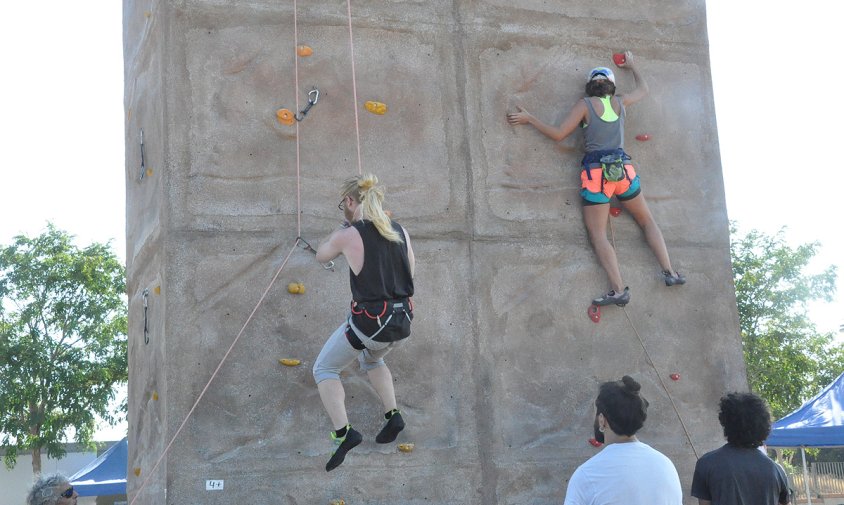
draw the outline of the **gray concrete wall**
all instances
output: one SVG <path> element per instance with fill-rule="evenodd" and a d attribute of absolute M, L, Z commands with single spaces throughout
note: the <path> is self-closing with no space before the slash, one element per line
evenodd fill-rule
<path fill-rule="evenodd" d="M 417 257 L 417 317 L 412 338 L 388 358 L 408 427 L 398 440 L 417 444 L 411 455 L 372 442 L 380 426 L 380 403 L 363 375 L 352 369 L 345 378 L 350 419 L 366 438 L 338 470 L 326 475 L 330 428 L 309 369 L 328 334 L 340 323 L 349 297 L 345 262 L 333 273 L 323 270 L 306 251 L 296 251 L 154 474 L 152 470 L 297 238 L 295 129 L 276 122 L 275 110 L 295 106 L 292 1 L 124 0 L 128 273 L 130 300 L 130 494 L 146 483 L 136 503 L 324 503 L 340 497 L 348 503 L 561 504 L 570 473 L 597 450 L 588 445 L 598 384 L 629 374 L 641 382 L 652 409 L 640 438 L 673 458 L 687 494 L 696 456 L 721 444 L 715 404 L 724 391 L 746 388 L 729 260 L 728 231 L 709 68 L 703 0 L 574 2 L 479 0 L 360 0 L 352 3 L 363 170 L 375 172 L 388 187 L 387 206 L 411 232 Z M 581 95 L 586 71 L 625 47 L 635 51 L 652 92 L 628 111 L 627 148 L 641 167 L 644 189 L 676 265 L 689 279 L 688 286 L 668 289 L 657 279 L 658 266 L 635 223 L 626 214 L 612 220 L 622 271 L 634 294 L 628 309 L 607 308 L 599 325 L 586 318 L 589 300 L 606 289 L 606 280 L 586 238 L 578 196 L 579 133 L 557 146 L 529 127 L 508 127 L 503 115 L 521 104 L 546 121 L 558 121 Z M 338 224 L 337 192 L 340 182 L 357 171 L 350 56 L 345 1 L 299 1 L 299 41 L 314 48 L 313 56 L 299 59 L 301 107 L 311 86 L 320 88 L 320 102 L 300 125 L 302 236 L 315 244 Z M 378 117 L 362 109 L 365 100 L 386 102 L 390 112 Z M 288 295 L 285 285 L 296 280 L 307 285 L 306 295 Z M 619 92 L 632 90 L 632 75 L 618 70 Z M 224 479 L 224 491 L 205 491 L 205 479 Z M 301 368 L 280 367 L 283 356 L 303 359 Z M 140 179 L 140 129 L 148 173 Z M 147 290 L 147 344 L 144 339 L 143 289 Z M 653 136 L 648 143 L 633 140 L 639 132 Z M 672 399 L 695 446 L 690 446 Z"/>

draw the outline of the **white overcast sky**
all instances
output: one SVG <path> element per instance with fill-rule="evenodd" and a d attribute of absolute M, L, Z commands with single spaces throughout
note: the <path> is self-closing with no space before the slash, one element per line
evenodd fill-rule
<path fill-rule="evenodd" d="M 835 68 L 840 68 L 842 51 L 840 22 L 844 13 L 844 2 L 812 0 L 797 2 L 776 2 L 756 0 L 711 0 L 707 2 L 708 26 L 719 134 L 729 216 L 745 229 L 754 228 L 771 233 L 787 225 L 787 237 L 792 244 L 819 241 L 822 245 L 814 269 L 833 264 L 844 267 L 844 226 L 841 221 L 842 164 L 840 150 L 844 104 L 838 94 Z M 57 2 L 10 2 L 4 9 L 6 25 L 0 32 L 4 90 L 0 93 L 4 171 L 0 193 L 0 244 L 8 244 L 16 234 L 38 235 L 49 221 L 77 236 L 80 246 L 95 241 L 112 241 L 119 256 L 125 257 L 125 207 L 122 36 L 122 2 L 115 0 Z M 809 313 L 821 331 L 836 331 L 844 321 L 844 282 L 838 279 L 839 292 L 833 304 L 813 304 Z M 105 431 L 101 439 L 120 439 L 119 431 Z"/>

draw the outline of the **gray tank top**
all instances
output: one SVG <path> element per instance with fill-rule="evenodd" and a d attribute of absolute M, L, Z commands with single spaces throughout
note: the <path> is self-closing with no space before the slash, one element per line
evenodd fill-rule
<path fill-rule="evenodd" d="M 616 121 L 608 122 L 603 120 L 597 115 L 589 98 L 584 98 L 589 112 L 588 123 L 584 133 L 586 146 L 584 151 L 589 152 L 600 150 L 624 149 L 624 128 L 625 110 L 621 98 L 615 97 L 618 101 L 620 106 L 620 112 Z"/>

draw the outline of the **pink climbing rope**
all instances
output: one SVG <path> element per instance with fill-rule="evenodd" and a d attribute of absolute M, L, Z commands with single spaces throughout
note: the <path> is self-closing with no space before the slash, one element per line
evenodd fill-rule
<path fill-rule="evenodd" d="M 233 349 L 243 334 L 246 328 L 263 302 L 271 288 L 277 279 L 292 254 L 298 245 L 299 239 L 297 238 L 293 246 L 271 280 L 264 291 L 255 307 L 252 311 L 209 379 L 198 396 L 193 405 L 165 448 L 153 467 L 136 492 L 134 498 L 131 500 L 130 505 L 134 504 L 140 494 L 154 474 L 163 459 L 195 410 L 201 400 Z"/>
<path fill-rule="evenodd" d="M 353 92 L 354 101 L 353 106 L 355 121 L 358 168 L 359 175 L 362 175 L 362 168 L 361 153 L 358 110 L 357 104 L 358 102 L 356 87 L 356 79 L 355 66 L 354 49 L 352 27 L 351 4 L 351 0 L 347 0 L 348 23 L 351 58 Z"/>
<path fill-rule="evenodd" d="M 291 249 L 262 294 L 259 300 L 214 371 L 185 417 L 150 471 L 139 487 L 129 505 L 133 505 L 154 474 L 163 459 L 168 453 L 172 445 L 184 427 L 220 370 L 269 292 L 300 242 L 301 230 L 301 194 L 299 121 L 296 121 L 296 173 L 297 181 L 296 185 L 297 197 L 297 237 Z M 294 54 L 296 111 L 300 110 L 299 103 L 298 52 L 298 34 L 297 1 L 293 0 L 294 12 Z"/>
<path fill-rule="evenodd" d="M 295 110 L 299 112 L 299 98 L 298 53 L 298 30 L 297 7 L 297 1 L 293 0 L 294 26 L 294 44 L 293 49 L 294 53 L 295 97 L 296 105 Z M 297 194 L 297 237 L 301 237 L 301 209 L 300 178 L 300 156 L 299 121 L 296 121 L 296 168 L 297 182 L 296 186 Z"/>

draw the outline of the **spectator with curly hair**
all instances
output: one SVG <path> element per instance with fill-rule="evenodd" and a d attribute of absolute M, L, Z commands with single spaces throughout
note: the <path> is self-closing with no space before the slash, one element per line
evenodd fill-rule
<path fill-rule="evenodd" d="M 721 397 L 719 417 L 727 443 L 723 446 L 704 455 L 697 462 L 692 480 L 691 494 L 698 499 L 700 505 L 773 505 L 789 503 L 789 490 L 785 474 L 781 467 L 759 449 L 771 431 L 771 414 L 764 400 L 755 394 L 734 392 Z"/>
<path fill-rule="evenodd" d="M 76 505 L 78 496 L 73 487 L 65 476 L 59 473 L 47 475 L 39 475 L 28 492 L 26 505 Z"/>
<path fill-rule="evenodd" d="M 648 401 L 638 393 L 642 386 L 629 376 L 624 376 L 622 380 L 603 383 L 595 403 L 596 409 L 594 428 L 596 440 L 606 445 L 602 450 L 579 467 L 570 478 L 565 498 L 565 505 L 609 505 L 622 503 L 626 505 L 682 505 L 682 492 L 678 474 L 673 464 L 666 456 L 638 440 L 635 434 L 643 426 L 647 416 Z"/>

